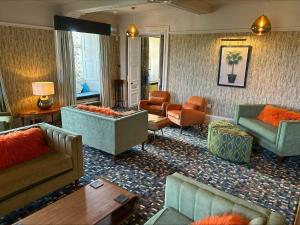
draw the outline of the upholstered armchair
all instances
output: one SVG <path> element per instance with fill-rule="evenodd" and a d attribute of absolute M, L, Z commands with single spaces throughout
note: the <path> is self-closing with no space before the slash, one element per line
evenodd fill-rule
<path fill-rule="evenodd" d="M 7 112 L 0 112 L 0 132 L 3 131 L 7 130 L 11 128 L 12 120 L 12 118 L 11 113 Z"/>
<path fill-rule="evenodd" d="M 202 97 L 198 96 L 191 96 L 183 105 L 175 104 L 168 104 L 166 114 L 170 121 L 180 126 L 181 127 L 181 131 L 182 133 L 182 128 L 187 126 L 196 125 L 204 123 L 205 119 L 206 104 L 206 100 Z"/>
<path fill-rule="evenodd" d="M 165 115 L 167 105 L 169 104 L 170 100 L 170 96 L 169 92 L 165 91 L 152 91 L 154 92 L 150 92 L 148 100 L 141 100 L 139 106 L 140 109 L 143 109 L 148 111 L 149 113 L 158 115 L 163 116 Z"/>

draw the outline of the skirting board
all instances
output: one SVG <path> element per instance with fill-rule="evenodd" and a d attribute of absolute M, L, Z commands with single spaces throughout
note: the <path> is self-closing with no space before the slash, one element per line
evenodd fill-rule
<path fill-rule="evenodd" d="M 218 116 L 206 114 L 206 116 L 205 123 L 208 124 L 209 124 L 209 122 L 217 120 L 224 120 L 228 121 L 232 123 L 234 123 L 234 119 L 232 118 Z"/>

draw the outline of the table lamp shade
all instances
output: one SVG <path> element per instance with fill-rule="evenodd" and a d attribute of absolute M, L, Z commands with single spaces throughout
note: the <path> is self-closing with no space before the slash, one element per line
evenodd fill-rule
<path fill-rule="evenodd" d="M 54 95 L 54 83 L 52 82 L 34 82 L 32 83 L 33 95 L 42 96 Z"/>

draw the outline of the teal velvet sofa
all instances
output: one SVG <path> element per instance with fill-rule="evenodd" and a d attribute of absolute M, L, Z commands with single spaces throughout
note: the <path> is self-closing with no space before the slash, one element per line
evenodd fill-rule
<path fill-rule="evenodd" d="M 278 128 L 262 122 L 256 119 L 256 118 L 263 109 L 265 105 L 238 105 L 236 110 L 235 121 L 236 125 L 240 127 L 245 130 L 254 137 L 254 141 L 259 145 L 271 151 L 277 155 L 278 159 L 282 160 L 286 156 L 293 156 L 300 155 L 300 121 L 282 121 Z"/>
<path fill-rule="evenodd" d="M 61 108 L 62 127 L 67 130 L 73 131 L 82 135 L 83 143 L 90 146 L 116 156 L 136 145 L 144 143 L 148 137 L 148 116 L 147 111 L 138 111 L 128 115 L 116 118 L 106 116 L 91 112 L 80 110 L 72 106 L 70 106 Z"/>
<path fill-rule="evenodd" d="M 165 199 L 164 208 L 147 221 L 144 225 L 188 225 L 197 220 L 204 218 L 208 216 L 229 213 L 235 213 L 242 214 L 251 221 L 248 225 L 285 225 L 285 218 L 279 214 L 258 206 L 236 197 L 225 193 L 207 185 L 203 184 L 177 173 L 176 173 L 167 177 L 165 195 Z"/>
<path fill-rule="evenodd" d="M 0 131 L 4 131 L 10 129 L 11 127 L 12 122 L 12 118 L 11 113 L 7 112 L 0 112 Z"/>

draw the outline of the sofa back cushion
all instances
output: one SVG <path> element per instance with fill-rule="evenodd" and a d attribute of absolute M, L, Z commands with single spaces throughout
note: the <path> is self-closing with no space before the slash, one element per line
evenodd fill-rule
<path fill-rule="evenodd" d="M 76 106 L 76 108 L 87 111 L 96 113 L 108 116 L 117 117 L 121 115 L 122 114 L 118 112 L 111 109 L 112 108 L 104 107 L 99 107 L 91 105 L 86 105 L 80 104 Z"/>
<path fill-rule="evenodd" d="M 8 168 L 26 161 L 33 159 L 50 151 L 50 149 L 47 143 L 42 130 L 39 128 L 32 128 L 22 131 L 17 131 L 3 135 L 0 135 L 0 169 Z"/>
<path fill-rule="evenodd" d="M 164 102 L 169 102 L 170 100 L 170 93 L 166 91 L 153 91 L 149 93 L 149 99 L 150 101 L 151 97 L 159 97 L 164 99 L 163 103 Z"/>
<path fill-rule="evenodd" d="M 264 108 L 257 117 L 257 119 L 263 122 L 271 125 L 275 127 L 278 127 L 281 121 L 288 120 L 300 120 L 300 114 L 295 112 L 289 111 L 288 110 L 272 106 L 273 105 L 266 105 Z"/>

